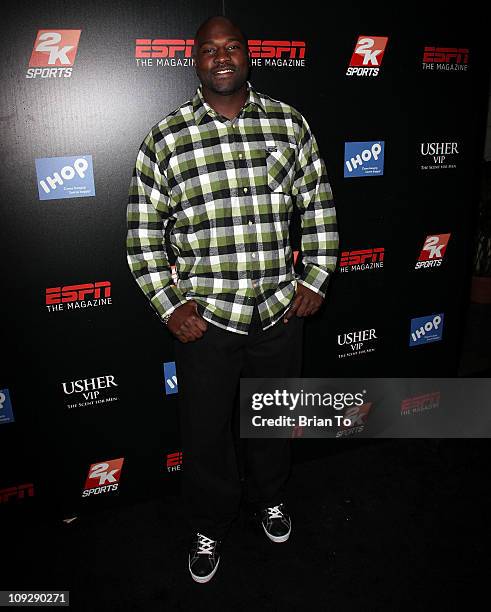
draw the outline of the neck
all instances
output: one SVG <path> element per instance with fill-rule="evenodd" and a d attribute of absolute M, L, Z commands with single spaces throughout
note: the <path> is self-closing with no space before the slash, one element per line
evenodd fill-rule
<path fill-rule="evenodd" d="M 245 83 L 239 90 L 227 95 L 221 95 L 214 92 L 204 86 L 202 88 L 203 99 L 209 104 L 211 108 L 221 115 L 229 119 L 232 119 L 236 117 L 242 108 L 247 99 L 248 95 L 247 84 Z"/>

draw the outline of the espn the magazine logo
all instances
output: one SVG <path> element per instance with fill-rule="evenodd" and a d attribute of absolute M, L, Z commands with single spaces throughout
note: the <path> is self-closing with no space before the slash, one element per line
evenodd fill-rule
<path fill-rule="evenodd" d="M 440 400 L 440 391 L 424 394 L 404 399 L 401 403 L 400 411 L 402 416 L 406 416 L 431 410 L 439 406 Z"/>
<path fill-rule="evenodd" d="M 342 251 L 340 261 L 340 272 L 349 272 L 383 268 L 384 252 L 383 246 L 378 248 L 374 248 L 348 251 Z"/>
<path fill-rule="evenodd" d="M 180 471 L 183 462 L 182 455 L 182 451 L 178 451 L 167 454 L 166 465 L 168 472 Z"/>
<path fill-rule="evenodd" d="M 120 477 L 124 458 L 119 458 L 105 462 L 94 463 L 90 466 L 88 474 L 82 494 L 82 497 L 86 497 L 114 491 L 118 490 Z"/>
<path fill-rule="evenodd" d="M 29 67 L 26 74 L 26 78 L 48 78 L 71 77 L 73 67 L 77 53 L 81 30 L 64 30 L 39 30 L 36 37 L 29 62 Z"/>
<path fill-rule="evenodd" d="M 389 37 L 371 36 L 360 35 L 358 39 L 353 52 L 346 74 L 348 76 L 374 77 L 378 75 Z"/>
<path fill-rule="evenodd" d="M 467 71 L 469 64 L 469 48 L 453 47 L 424 46 L 422 65 L 423 70 L 448 71 Z"/>
<path fill-rule="evenodd" d="M 64 310 L 64 305 L 69 310 L 92 307 L 98 307 L 112 303 L 111 292 L 111 282 L 107 281 L 98 281 L 98 282 L 78 284 L 48 288 L 46 290 L 46 307 L 49 312 L 60 311 Z"/>
<path fill-rule="evenodd" d="M 437 267 L 441 266 L 451 234 L 449 232 L 448 234 L 432 235 L 427 236 L 426 238 L 415 267 L 416 270 L 423 268 Z"/>
<path fill-rule="evenodd" d="M 135 59 L 138 66 L 194 66 L 193 52 L 194 39 L 184 38 L 140 38 L 135 40 Z M 287 40 L 253 39 L 248 41 L 248 46 L 252 66 L 303 67 L 305 66 L 306 41 Z"/>

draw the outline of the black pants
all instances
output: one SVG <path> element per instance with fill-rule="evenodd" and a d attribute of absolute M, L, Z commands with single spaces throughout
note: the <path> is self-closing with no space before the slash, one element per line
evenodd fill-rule
<path fill-rule="evenodd" d="M 197 531 L 213 539 L 223 539 L 238 513 L 242 494 L 237 452 L 239 446 L 244 452 L 245 492 L 246 503 L 254 507 L 275 505 L 285 500 L 285 486 L 289 476 L 291 463 L 290 439 L 242 439 L 240 446 L 233 434 L 232 422 L 238 403 L 240 377 L 300 377 L 301 370 L 303 319 L 294 316 L 287 325 L 281 320 L 264 332 L 261 328 L 259 314 L 256 306 L 248 335 L 234 333 L 208 323 L 208 329 L 200 340 L 184 344 L 175 340 L 176 371 L 179 383 L 179 405 L 183 456 L 182 493 L 192 531 Z"/>

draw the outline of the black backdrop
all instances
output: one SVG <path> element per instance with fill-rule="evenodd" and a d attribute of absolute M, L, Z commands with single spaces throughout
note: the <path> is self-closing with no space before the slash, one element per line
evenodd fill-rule
<path fill-rule="evenodd" d="M 305 41 L 304 66 L 253 65 L 251 79 L 257 89 L 297 107 L 308 120 L 316 135 L 327 166 L 337 206 L 342 251 L 384 248 L 383 267 L 338 273 L 333 280 L 324 312 L 306 325 L 304 376 L 456 376 L 463 317 L 469 288 L 473 227 L 476 219 L 478 178 L 484 139 L 489 74 L 484 39 L 464 7 L 458 15 L 444 8 L 431 17 L 427 8 L 377 8 L 349 2 L 332 6 L 321 17 L 318 4 L 156 0 L 71 3 L 41 0 L 34 5 L 19 1 L 11 11 L 0 41 L 2 56 L 2 212 L 1 217 L 3 354 L 0 387 L 9 391 L 15 421 L 0 424 L 1 496 L 6 507 L 26 508 L 40 500 L 63 515 L 86 508 L 163 494 L 177 485 L 179 468 L 167 466 L 167 455 L 179 451 L 176 394 L 165 384 L 163 364 L 174 361 L 171 338 L 142 295 L 127 268 L 124 243 L 127 190 L 138 147 L 152 125 L 191 96 L 198 82 L 190 65 L 143 65 L 135 59 L 136 40 L 192 39 L 198 24 L 210 15 L 223 13 L 240 24 L 250 40 Z M 39 198 L 35 159 L 91 155 L 96 196 L 43 200 Z M 82 30 L 70 77 L 25 78 L 38 31 Z M 50 312 L 45 303 L 46 289 L 102 281 L 111 282 L 111 304 Z M 384 141 L 383 175 L 344 178 L 344 143 Z M 347 76 L 346 71 L 359 37 L 389 37 L 378 76 Z M 124 457 L 118 492 L 81 497 L 90 465 Z M 466 71 L 422 68 L 424 48 L 469 49 Z M 410 348 L 410 320 L 444 312 L 442 340 Z M 420 146 L 430 142 L 457 143 L 458 154 L 450 160 L 455 167 L 421 170 Z M 451 233 L 441 267 L 414 270 L 427 235 Z M 337 337 L 347 332 L 375 329 L 374 351 L 340 358 Z M 84 406 L 81 393 L 66 394 L 72 381 L 108 376 L 118 385 L 98 393 L 106 401 Z M 15 488 L 32 482 L 33 498 Z M 186 52 L 177 51 L 176 59 L 185 59 Z M 298 230 L 293 230 L 293 241 L 298 245 Z"/>

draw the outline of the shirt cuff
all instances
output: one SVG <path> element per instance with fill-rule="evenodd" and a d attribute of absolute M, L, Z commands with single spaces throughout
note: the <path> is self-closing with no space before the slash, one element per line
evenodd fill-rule
<path fill-rule="evenodd" d="M 306 263 L 298 282 L 325 298 L 330 275 L 328 271 L 317 266 L 311 263 Z"/>
<path fill-rule="evenodd" d="M 181 291 L 174 285 L 168 285 L 155 294 L 155 296 L 150 300 L 152 305 L 159 315 L 162 318 L 171 313 L 181 305 L 187 303 L 187 301 Z"/>

